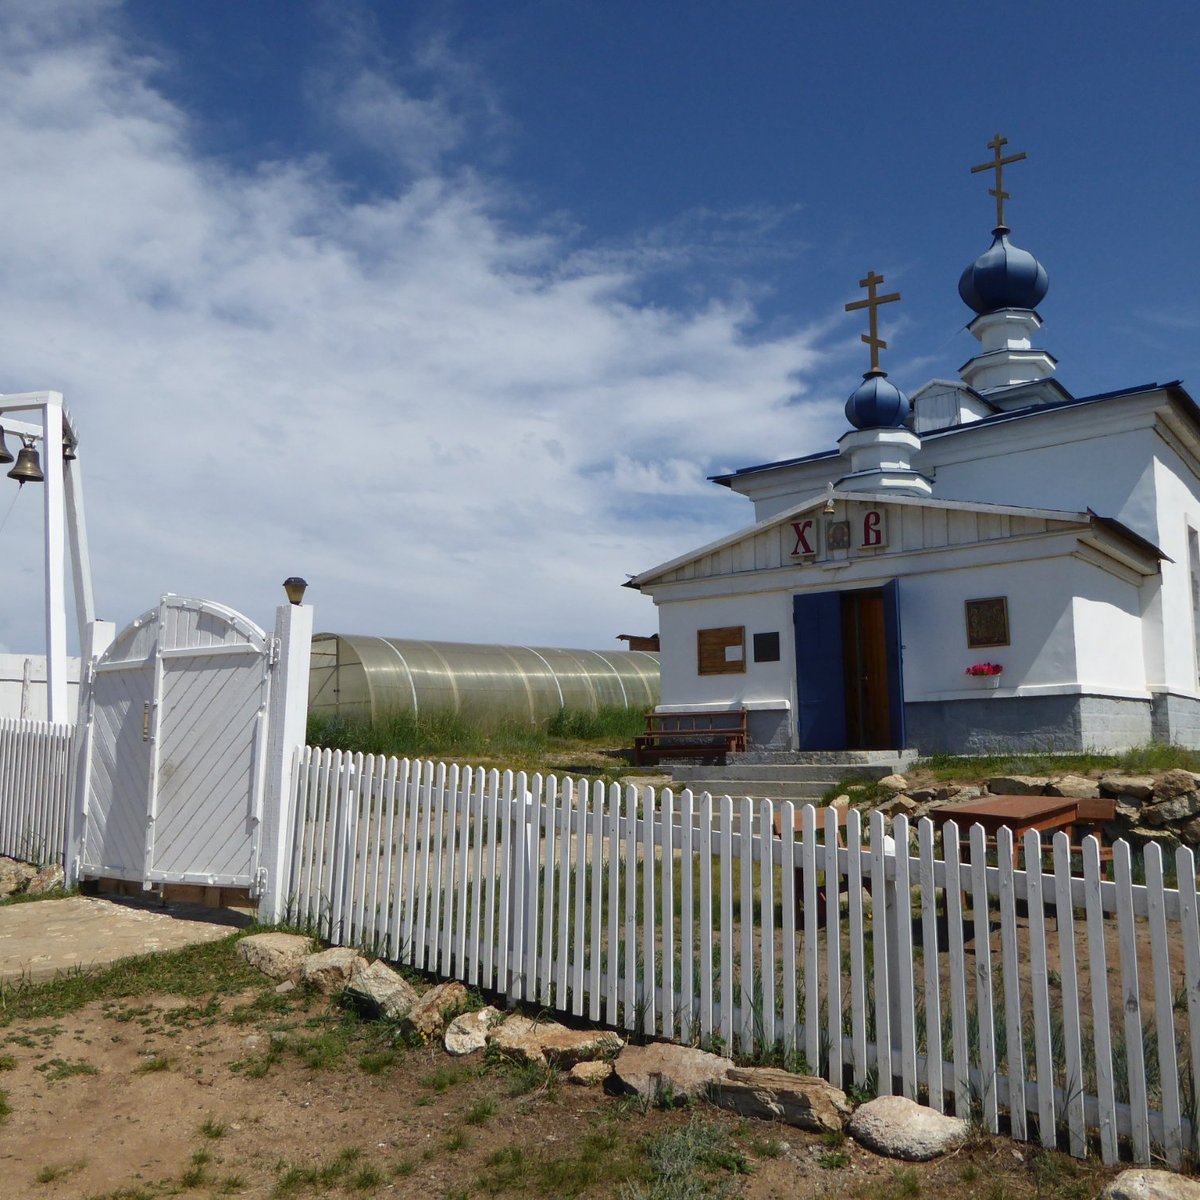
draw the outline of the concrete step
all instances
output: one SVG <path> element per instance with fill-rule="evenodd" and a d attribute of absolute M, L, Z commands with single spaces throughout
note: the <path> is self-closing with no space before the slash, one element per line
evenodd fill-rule
<path fill-rule="evenodd" d="M 729 754 L 726 760 L 728 765 L 742 764 L 785 765 L 827 765 L 848 766 L 883 765 L 899 769 L 909 765 L 919 757 L 915 749 L 896 749 L 892 750 L 840 751 L 750 751 Z"/>
<path fill-rule="evenodd" d="M 688 764 L 673 765 L 669 768 L 674 780 L 683 782 L 695 779 L 726 779 L 799 782 L 804 781 L 828 781 L 827 786 L 851 776 L 874 779 L 880 779 L 893 772 L 890 764 L 867 764 L 845 763 L 805 764 L 753 763 L 746 762 L 739 756 L 729 756 L 737 759 L 722 767 Z"/>
<path fill-rule="evenodd" d="M 775 780 L 733 780 L 723 779 L 703 779 L 677 782 L 672 789 L 677 792 L 687 788 L 697 795 L 707 791 L 716 796 L 727 795 L 737 798 L 748 796 L 757 799 L 816 801 L 837 784 L 838 780 L 822 780 L 794 782 Z"/>

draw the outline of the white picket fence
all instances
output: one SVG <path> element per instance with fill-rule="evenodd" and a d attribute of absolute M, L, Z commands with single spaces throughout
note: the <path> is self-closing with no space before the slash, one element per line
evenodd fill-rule
<path fill-rule="evenodd" d="M 591 1021 L 817 1071 L 840 1085 L 903 1094 L 1051 1147 L 1061 1140 L 1080 1158 L 1096 1143 L 1104 1160 L 1161 1158 L 1176 1166 L 1195 1149 L 1195 1081 L 1200 1079 L 1200 938 L 1194 857 L 1183 847 L 1167 865 L 1157 844 L 1135 857 L 1123 841 L 1114 846 L 1113 880 L 1103 880 L 1097 842 L 1085 840 L 1081 875 L 1073 876 L 1069 841 L 1061 832 L 1047 848 L 1030 832 L 1017 870 L 1009 830 L 989 848 L 981 830 L 945 825 L 939 848 L 932 823 L 872 814 L 866 830 L 853 810 L 840 832 L 834 810 L 510 774 L 307 748 L 297 761 L 290 915 L 337 943 L 362 945 L 389 959 Z M 1181 887 L 1164 886 L 1164 866 L 1173 865 Z"/>
<path fill-rule="evenodd" d="M 73 796 L 74 726 L 18 719 L 0 719 L 0 854 L 41 864 L 63 863 L 68 814 Z"/>

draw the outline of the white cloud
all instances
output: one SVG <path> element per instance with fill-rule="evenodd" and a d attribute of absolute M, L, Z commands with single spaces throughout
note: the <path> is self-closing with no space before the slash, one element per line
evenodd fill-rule
<path fill-rule="evenodd" d="M 0 388 L 61 388 L 79 426 L 99 613 L 123 625 L 165 591 L 210 596 L 268 622 L 286 574 L 306 575 L 320 627 L 391 635 L 609 646 L 618 631 L 656 626 L 650 602 L 618 586 L 623 578 L 748 521 L 749 508 L 700 480 L 720 467 L 810 451 L 838 433 L 838 415 L 804 402 L 801 378 L 818 361 L 813 330 L 762 338 L 749 300 L 716 300 L 688 309 L 638 301 L 650 232 L 623 257 L 612 245 L 595 252 L 551 227 L 519 228 L 508 219 L 509 185 L 477 171 L 439 166 L 442 150 L 462 151 L 471 126 L 454 108 L 459 83 L 421 96 L 393 81 L 375 60 L 348 77 L 344 113 L 372 111 L 375 131 L 404 129 L 409 177 L 389 195 L 357 200 L 320 158 L 267 162 L 246 173 L 202 157 L 191 146 L 192 119 L 155 90 L 157 63 L 127 50 L 106 5 L 0 3 L 0 163 Z M 37 499 L 27 487 L 1 537 L 0 644 L 36 650 L 42 641 Z"/>

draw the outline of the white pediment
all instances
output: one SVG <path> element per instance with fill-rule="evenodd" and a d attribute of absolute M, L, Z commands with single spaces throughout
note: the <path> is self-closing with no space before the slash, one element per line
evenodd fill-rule
<path fill-rule="evenodd" d="M 794 508 L 634 577 L 629 586 L 638 587 L 813 565 L 849 565 L 857 560 L 977 546 L 1074 532 L 1094 542 L 1097 537 L 1124 542 L 1120 530 L 1089 513 L 1026 508 L 989 504 L 855 493 L 835 495 L 830 514 L 825 493 Z M 1134 545 L 1121 547 L 1146 563 L 1146 574 L 1158 568 L 1150 550 Z"/>

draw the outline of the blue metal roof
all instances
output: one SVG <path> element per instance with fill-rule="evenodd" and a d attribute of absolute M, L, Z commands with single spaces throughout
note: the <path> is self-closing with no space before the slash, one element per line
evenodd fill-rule
<path fill-rule="evenodd" d="M 1200 409 L 1178 379 L 1164 384 L 1153 382 L 1085 397 L 1077 397 L 996 414 L 968 423 L 953 426 L 921 435 L 923 441 L 938 439 L 968 433 L 974 430 L 1054 412 L 1085 406 L 1135 394 L 1159 390 L 1174 390 L 1200 430 Z M 838 450 L 828 450 L 812 454 L 743 468 L 730 473 L 708 477 L 710 481 L 729 487 L 734 479 L 762 472 L 782 469 L 811 462 L 838 457 Z"/>

